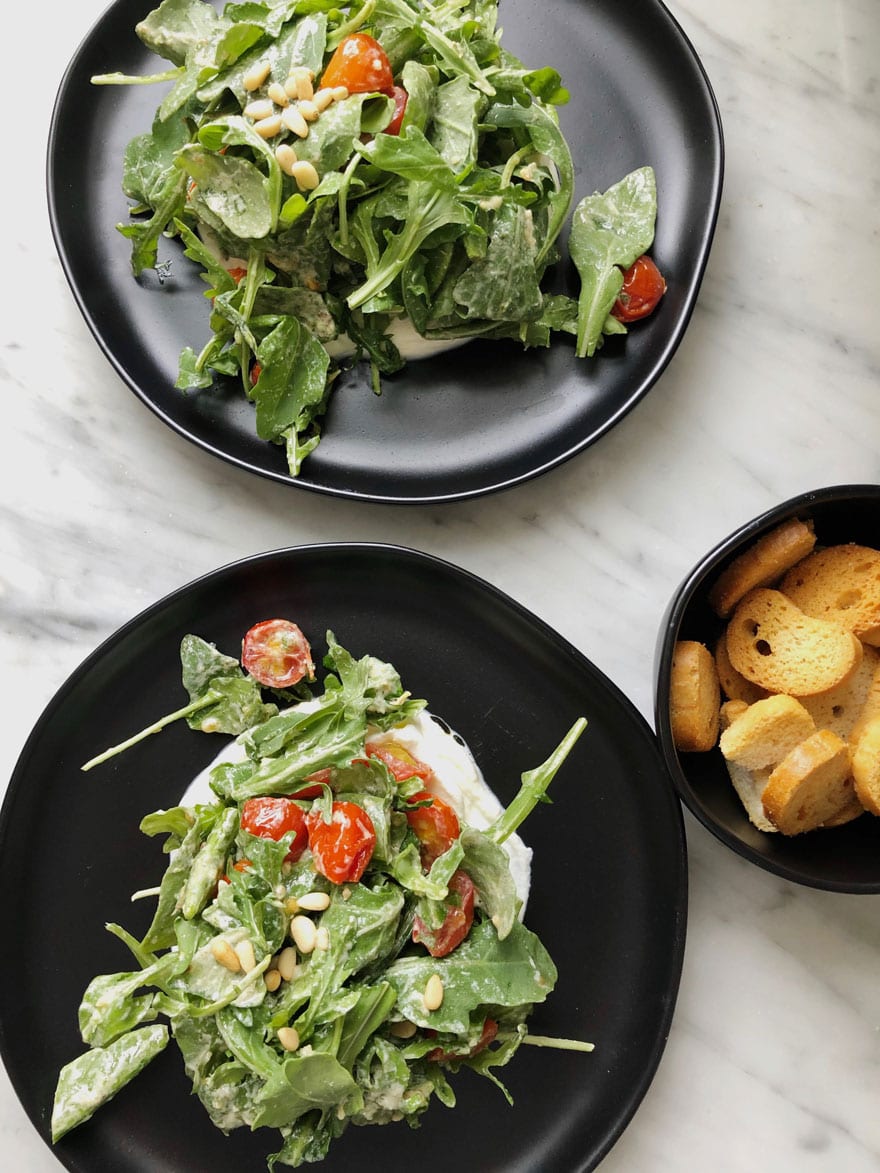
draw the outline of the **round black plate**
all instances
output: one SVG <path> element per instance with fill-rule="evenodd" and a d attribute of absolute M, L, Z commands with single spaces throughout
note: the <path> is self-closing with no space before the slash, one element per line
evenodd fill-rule
<path fill-rule="evenodd" d="M 576 360 L 571 339 L 561 339 L 549 349 L 525 352 L 513 343 L 476 342 L 417 363 L 384 381 L 381 398 L 373 395 L 366 370 L 357 368 L 337 380 L 319 447 L 306 461 L 299 479 L 289 478 L 282 449 L 256 439 L 252 406 L 232 380 L 188 396 L 174 389 L 179 352 L 188 344 L 198 350 L 208 336 L 204 283 L 174 243 L 166 243 L 163 258 L 172 260 L 172 277 L 160 285 L 153 272 L 136 281 L 129 271 L 129 244 L 113 227 L 128 217 L 120 185 L 122 152 L 129 138 L 148 129 L 161 96 L 155 86 L 93 87 L 89 77 L 102 72 L 151 73 L 164 66 L 135 38 L 134 25 L 151 7 L 149 0 L 116 0 L 78 49 L 60 88 L 49 140 L 48 185 L 50 219 L 64 270 L 92 333 L 124 381 L 166 423 L 199 446 L 241 467 L 283 482 L 338 496 L 390 502 L 430 502 L 470 497 L 514 485 L 557 465 L 589 445 L 629 411 L 658 378 L 680 342 L 694 305 L 710 247 L 721 191 L 723 139 L 711 88 L 687 38 L 659 0 L 622 5 L 618 0 L 503 0 L 504 44 L 534 67 L 553 64 L 573 95 L 559 114 L 577 166 L 577 198 L 612 184 L 635 167 L 651 163 L 657 175 L 660 208 L 654 254 L 670 286 L 659 310 L 623 338 L 612 339 L 595 360 Z M 568 261 L 559 264 L 554 285 L 577 295 L 577 276 Z"/>
<path fill-rule="evenodd" d="M 21 754 L 0 815 L 0 931 L 32 965 L 28 979 L 16 963 L 0 970 L 0 1048 L 17 1094 L 44 1138 L 58 1069 L 82 1049 L 75 1020 L 80 995 L 92 975 L 131 967 L 126 949 L 102 929 L 106 920 L 122 923 L 137 935 L 146 930 L 152 902 L 129 903 L 130 892 L 155 884 L 163 869 L 161 849 L 137 831 L 143 813 L 176 803 L 191 777 L 215 756 L 222 739 L 172 727 L 86 775 L 78 767 L 92 755 L 175 707 L 182 698 L 178 662 L 179 640 L 192 630 L 234 654 L 248 625 L 275 614 L 296 618 L 322 656 L 327 628 L 357 657 L 368 652 L 394 662 L 406 685 L 466 738 L 491 785 L 505 802 L 515 794 L 521 772 L 541 762 L 578 715 L 590 723 L 553 785 L 553 805 L 538 807 L 523 828 L 535 855 L 527 922 L 542 938 L 560 970 L 556 991 L 529 1021 L 535 1033 L 594 1040 L 592 1055 L 523 1047 L 501 1074 L 516 1101 L 512 1109 L 496 1087 L 466 1071 L 453 1078 L 459 1102 L 452 1112 L 435 1103 L 416 1132 L 402 1125 L 348 1130 L 322 1166 L 329 1173 L 370 1169 L 568 1171 L 592 1169 L 622 1132 L 650 1083 L 667 1038 L 679 981 L 686 925 L 686 859 L 681 810 L 648 725 L 610 681 L 562 638 L 494 587 L 442 561 L 402 548 L 371 545 L 316 545 L 269 553 L 222 568 L 157 603 L 109 639 L 68 679 L 39 721 Z M 203 1173 L 204 1169 L 261 1171 L 278 1134 L 238 1131 L 226 1137 L 214 1129 L 190 1090 L 175 1048 L 170 1049 L 54 1151 L 67 1168 L 82 1173 Z"/>

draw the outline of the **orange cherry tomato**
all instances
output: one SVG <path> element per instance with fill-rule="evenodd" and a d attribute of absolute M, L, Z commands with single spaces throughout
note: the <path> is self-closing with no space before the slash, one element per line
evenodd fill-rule
<path fill-rule="evenodd" d="M 432 799 L 431 804 L 406 811 L 407 821 L 411 829 L 420 841 L 422 863 L 426 869 L 430 867 L 434 860 L 444 853 L 460 835 L 460 824 L 455 812 L 449 805 L 426 790 L 414 794 L 410 802 Z"/>
<path fill-rule="evenodd" d="M 241 827 L 251 835 L 278 841 L 288 832 L 293 831 L 295 835 L 285 859 L 293 861 L 300 857 L 308 844 L 308 833 L 304 814 L 300 807 L 288 797 L 259 796 L 247 799 L 242 805 L 241 814 Z"/>
<path fill-rule="evenodd" d="M 358 32 L 344 37 L 333 54 L 321 78 L 321 88 L 345 87 L 351 93 L 383 92 L 390 91 L 393 86 L 393 75 L 388 57 L 380 43 L 370 35 Z"/>
<path fill-rule="evenodd" d="M 258 362 L 254 362 L 251 367 L 250 374 L 251 387 L 256 386 L 261 374 L 262 369 L 260 364 Z"/>
<path fill-rule="evenodd" d="M 408 93 L 402 86 L 393 85 L 388 96 L 393 98 L 395 104 L 392 119 L 382 132 L 391 135 L 399 135 L 408 99 Z"/>
<path fill-rule="evenodd" d="M 245 635 L 242 646 L 242 665 L 250 675 L 262 685 L 274 688 L 284 688 L 292 686 L 305 677 L 314 677 L 314 666 L 309 644 L 299 627 L 291 621 L 280 619 L 271 619 L 259 623 L 250 628 Z"/>
<path fill-rule="evenodd" d="M 429 766 L 415 758 L 402 744 L 392 741 L 382 743 L 367 742 L 365 748 L 368 756 L 381 760 L 388 768 L 394 778 L 398 782 L 403 782 L 413 777 L 417 777 L 427 782 L 433 777 L 433 772 Z"/>
<path fill-rule="evenodd" d="M 435 957 L 443 957 L 452 952 L 467 936 L 474 919 L 475 887 L 468 874 L 459 869 L 452 876 L 448 886 L 447 911 L 443 922 L 438 929 L 431 929 L 418 914 L 415 918 L 412 936 L 413 942 L 424 944 L 430 954 Z"/>
<path fill-rule="evenodd" d="M 647 254 L 643 254 L 624 273 L 623 285 L 611 312 L 612 316 L 625 323 L 640 319 L 650 314 L 656 307 L 666 289 L 666 283 L 656 264 Z"/>
<path fill-rule="evenodd" d="M 313 856 L 316 870 L 334 883 L 355 883 L 360 879 L 372 856 L 376 841 L 375 831 L 371 820 L 365 809 L 347 800 L 332 803 L 331 822 L 325 822 L 319 809 L 313 808 L 306 817 L 309 843 Z"/>

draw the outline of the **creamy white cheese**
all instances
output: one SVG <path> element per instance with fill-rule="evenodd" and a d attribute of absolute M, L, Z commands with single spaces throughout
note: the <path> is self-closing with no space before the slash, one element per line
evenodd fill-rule
<path fill-rule="evenodd" d="M 478 830 L 485 830 L 503 810 L 503 806 L 486 782 L 476 762 L 463 740 L 448 731 L 426 710 L 406 723 L 385 733 L 370 731 L 369 740 L 379 743 L 391 741 L 402 745 L 418 760 L 431 767 L 435 778 L 429 788 L 452 806 L 463 823 Z M 211 770 L 219 764 L 240 762 L 246 759 L 245 750 L 236 740 L 225 746 L 210 764 L 193 779 L 180 800 L 182 805 L 213 802 L 215 798 L 209 784 Z M 522 903 L 521 918 L 529 895 L 532 850 L 514 833 L 504 843 L 517 893 Z M 300 709 L 316 705 L 313 700 L 296 707 Z"/>

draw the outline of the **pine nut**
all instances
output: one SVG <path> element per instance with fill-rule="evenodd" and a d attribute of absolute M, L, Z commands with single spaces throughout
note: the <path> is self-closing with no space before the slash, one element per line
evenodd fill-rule
<path fill-rule="evenodd" d="M 402 1039 L 407 1039 L 413 1037 L 417 1030 L 416 1024 L 408 1020 L 403 1020 L 398 1022 L 392 1023 L 389 1029 L 392 1036 Z"/>
<path fill-rule="evenodd" d="M 344 901 L 348 901 L 351 896 L 351 889 L 346 886 L 342 890 L 342 897 Z"/>
<path fill-rule="evenodd" d="M 264 975 L 264 982 L 266 987 L 269 992 L 275 992 L 280 986 L 282 979 L 281 975 L 278 969 L 273 968 L 266 971 Z"/>
<path fill-rule="evenodd" d="M 307 911 L 324 911 L 330 906 L 330 897 L 328 893 L 316 891 L 302 895 L 298 899 L 299 907 Z"/>
<path fill-rule="evenodd" d="M 291 169 L 290 173 L 295 180 L 300 190 L 312 190 L 318 186 L 319 178 L 317 171 L 312 163 L 306 160 L 299 160 Z"/>
<path fill-rule="evenodd" d="M 289 106 L 281 113 L 281 119 L 285 127 L 300 138 L 304 138 L 308 136 L 309 128 L 308 124 L 299 110 L 296 106 Z"/>
<path fill-rule="evenodd" d="M 271 68 L 269 61 L 263 61 L 255 64 L 246 72 L 242 80 L 243 87 L 248 92 L 253 92 L 261 86 L 269 75 Z"/>
<path fill-rule="evenodd" d="M 291 920 L 290 929 L 290 936 L 296 946 L 302 954 L 309 954 L 315 949 L 317 929 L 314 923 L 309 917 L 297 915 Z"/>
<path fill-rule="evenodd" d="M 293 175 L 291 169 L 297 161 L 297 156 L 295 150 L 287 143 L 278 145 L 275 150 L 275 157 L 282 171 L 288 175 Z M 287 909 L 287 904 L 291 903 L 295 906 L 287 911 L 295 912 L 299 906 L 298 900 L 294 899 L 285 903 Z"/>
<path fill-rule="evenodd" d="M 439 974 L 435 973 L 429 977 L 423 995 L 423 1002 L 426 1010 L 431 1011 L 437 1010 L 442 1005 L 444 993 L 443 984 Z"/>
<path fill-rule="evenodd" d="M 256 965 L 256 960 L 253 945 L 249 939 L 244 939 L 235 945 L 234 948 L 239 960 L 242 970 L 246 973 L 250 972 Z"/>
<path fill-rule="evenodd" d="M 334 102 L 339 101 L 343 101 L 349 97 L 349 90 L 344 86 L 332 87 L 331 93 L 332 92 Z"/>
<path fill-rule="evenodd" d="M 320 89 L 315 92 L 312 101 L 320 113 L 326 110 L 334 101 L 331 89 Z"/>
<path fill-rule="evenodd" d="M 296 950 L 291 946 L 287 946 L 281 950 L 278 956 L 277 963 L 277 971 L 281 979 L 290 982 L 294 976 L 296 968 L 297 960 Z"/>
<path fill-rule="evenodd" d="M 240 960 L 236 951 L 225 938 L 216 938 L 211 943 L 211 952 L 217 962 L 233 973 L 239 972 L 241 968 Z"/>
<path fill-rule="evenodd" d="M 262 119 L 254 124 L 254 128 L 259 135 L 265 139 L 271 138 L 276 136 L 282 131 L 282 120 L 280 115 L 276 115 L 271 117 Z"/>
<path fill-rule="evenodd" d="M 329 932 L 327 928 L 323 926 L 319 926 L 316 931 L 316 935 L 315 948 L 321 950 L 325 950 L 329 949 Z"/>
<path fill-rule="evenodd" d="M 279 1028 L 276 1035 L 284 1050 L 291 1052 L 296 1051 L 299 1047 L 299 1035 L 296 1029 L 288 1026 Z"/>
<path fill-rule="evenodd" d="M 289 97 L 286 92 L 284 87 L 281 83 L 273 82 L 267 89 L 268 96 L 277 106 L 286 107 L 289 103 Z"/>
<path fill-rule="evenodd" d="M 309 99 L 299 100 L 298 106 L 300 113 L 307 122 L 313 122 L 319 117 L 319 110 L 313 101 Z"/>
<path fill-rule="evenodd" d="M 268 99 L 258 99 L 248 104 L 244 109 L 244 115 L 247 117 L 257 121 L 270 117 L 275 113 L 274 103 Z"/>
<path fill-rule="evenodd" d="M 285 85 L 285 90 L 290 98 L 305 99 L 311 99 L 314 91 L 313 84 L 314 75 L 311 70 L 301 66 L 293 66 L 290 70 L 289 76 Z"/>

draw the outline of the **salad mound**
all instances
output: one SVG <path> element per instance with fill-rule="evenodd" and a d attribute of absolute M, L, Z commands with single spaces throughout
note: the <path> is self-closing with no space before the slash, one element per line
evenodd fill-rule
<path fill-rule="evenodd" d="M 183 349 L 176 387 L 188 393 L 211 387 L 217 377 L 236 376 L 254 407 L 257 436 L 283 446 L 292 477 L 317 444 L 330 390 L 342 364 L 364 357 L 372 366 L 374 388 L 405 364 L 404 332 L 443 346 L 471 338 L 515 339 L 525 347 L 548 346 L 554 333 L 572 335 L 577 356 L 592 356 L 607 334 L 620 333 L 655 307 L 666 286 L 653 263 L 634 268 L 652 244 L 657 207 L 652 168 L 642 167 L 603 193 L 584 197 L 572 215 L 569 250 L 582 282 L 578 299 L 542 288 L 574 199 L 574 168 L 556 110 L 569 96 L 554 68 L 530 69 L 501 46 L 495 0 L 358 0 L 278 0 L 226 5 L 220 13 L 206 0 L 164 0 L 135 27 L 140 40 L 172 67 L 149 77 L 103 74 L 91 79 L 98 85 L 169 83 L 150 130 L 133 138 L 124 155 L 123 190 L 132 201 L 130 221 L 117 226 L 130 241 L 133 274 L 155 267 L 167 281 L 171 262 L 157 257 L 162 236 L 178 237 L 185 256 L 201 267 L 210 304 L 210 338 L 198 349 Z"/>
<path fill-rule="evenodd" d="M 394 733 L 416 725 L 426 705 L 405 691 L 393 666 L 368 655 L 356 661 L 328 631 L 323 686 L 317 687 L 309 644 L 295 623 L 274 619 L 252 627 L 243 640 L 242 663 L 191 634 L 181 644 L 182 676 L 190 703 L 83 766 L 90 769 L 177 719 L 196 729 L 235 735 L 237 752 L 213 765 L 208 776 L 215 800 L 154 811 L 140 822 L 145 835 L 164 835 L 169 861 L 158 887 L 134 895 L 157 900 L 152 922 L 140 940 L 119 925 L 106 926 L 133 953 L 135 968 L 93 978 L 79 1005 L 79 1029 L 88 1049 L 60 1071 L 52 1115 L 53 1142 L 84 1122 L 174 1039 L 196 1094 L 215 1125 L 224 1132 L 240 1127 L 278 1129 L 282 1140 L 268 1164 L 293 1166 L 322 1159 L 347 1126 L 405 1120 L 414 1127 L 434 1096 L 449 1107 L 456 1102 L 449 1075 L 464 1065 L 492 1079 L 507 1094 L 493 1069 L 505 1065 L 523 1043 L 591 1051 L 590 1043 L 528 1035 L 527 1018 L 555 987 L 556 968 L 539 938 L 522 923 L 523 904 L 504 845 L 538 802 L 587 724 L 579 718 L 544 764 L 523 774 L 517 797 L 482 829 L 470 825 L 438 794 L 432 769 L 412 754 L 413 739 Z"/>

